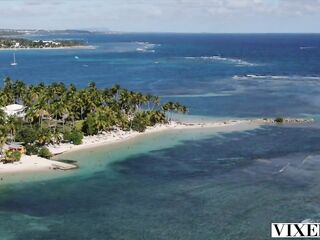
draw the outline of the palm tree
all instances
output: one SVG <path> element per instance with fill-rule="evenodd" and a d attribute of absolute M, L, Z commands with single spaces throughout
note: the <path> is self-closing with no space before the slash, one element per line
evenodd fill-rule
<path fill-rule="evenodd" d="M 176 109 L 175 103 L 174 103 L 170 101 L 168 102 L 162 106 L 163 111 L 165 112 L 169 112 L 169 121 L 173 120 L 172 119 L 173 111 L 177 110 Z"/>
<path fill-rule="evenodd" d="M 77 118 L 78 120 L 79 116 L 79 115 L 77 111 L 71 111 L 69 108 L 69 113 L 67 118 L 65 118 L 71 120 L 72 124 L 73 129 L 75 126 L 75 122 Z"/>
<path fill-rule="evenodd" d="M 172 120 L 173 112 L 180 113 L 184 114 L 187 113 L 188 110 L 186 106 L 179 104 L 181 103 L 176 102 L 176 103 L 170 101 L 168 102 L 162 106 L 162 110 L 165 112 L 169 112 L 170 118 L 169 116 L 169 121 L 171 121 Z"/>
<path fill-rule="evenodd" d="M 186 114 L 188 111 L 187 107 L 177 102 L 173 104 L 175 105 L 175 111 L 178 113 Z"/>
<path fill-rule="evenodd" d="M 51 133 L 49 129 L 41 129 L 39 133 L 37 142 L 39 145 L 43 145 L 48 144 L 53 142 L 53 138 Z"/>
<path fill-rule="evenodd" d="M 4 93 L 6 93 L 9 99 L 10 103 L 13 103 L 14 101 L 14 89 L 13 82 L 10 77 L 6 77 L 4 80 L 4 90 L 3 88 Z"/>
<path fill-rule="evenodd" d="M 77 92 L 77 89 L 75 85 L 74 84 L 70 84 L 68 88 L 68 92 L 74 93 Z"/>
<path fill-rule="evenodd" d="M 112 89 L 110 89 L 113 95 L 117 102 L 119 98 L 119 95 L 121 88 L 119 84 L 115 84 L 115 85 L 110 88 Z"/>
<path fill-rule="evenodd" d="M 158 110 L 155 110 L 147 112 L 148 113 L 151 125 L 155 125 L 157 123 L 165 123 L 166 118 L 165 114 Z"/>
<path fill-rule="evenodd" d="M 63 139 L 62 134 L 58 131 L 56 130 L 52 132 L 52 136 L 51 134 L 54 143 L 57 144 L 61 143 L 62 139 Z"/>
<path fill-rule="evenodd" d="M 110 129 L 115 123 L 115 119 L 116 117 L 114 111 L 113 111 L 108 107 L 100 107 L 102 108 L 98 108 L 96 113 L 95 116 L 95 120 L 97 128 L 100 131 L 104 131 Z"/>
<path fill-rule="evenodd" d="M 4 89 L 0 89 L 0 106 L 5 106 L 11 103 L 18 102 L 22 102 L 27 108 L 26 115 L 23 123 L 29 123 L 31 127 L 37 127 L 39 123 L 41 133 L 38 140 L 38 144 L 45 144 L 54 140 L 55 142 L 59 141 L 58 123 L 62 121 L 63 129 L 67 123 L 75 127 L 76 120 L 83 120 L 85 132 L 92 135 L 98 131 L 104 131 L 108 130 L 114 126 L 119 126 L 123 129 L 131 129 L 134 120 L 135 127 L 142 127 L 166 122 L 166 113 L 169 112 L 169 118 L 171 121 L 173 112 L 182 113 L 187 113 L 187 108 L 179 103 L 169 102 L 160 106 L 160 97 L 149 95 L 145 95 L 139 92 L 128 91 L 127 89 L 122 89 L 118 84 L 109 89 L 98 89 L 95 83 L 90 83 L 86 88 L 79 90 L 72 84 L 67 87 L 62 83 L 54 83 L 47 85 L 42 83 L 28 86 L 21 81 L 17 81 L 13 82 L 10 78 L 6 78 Z M 15 124 L 15 118 L 10 118 L 7 125 L 8 127 L 7 132 L 14 138 L 17 128 L 19 128 L 19 123 Z M 54 129 L 46 128 L 43 125 L 46 116 L 50 127 L 50 122 L 55 119 L 56 124 Z M 7 120 L 5 115 L 0 112 L 0 126 L 5 124 Z"/>
<path fill-rule="evenodd" d="M 0 91 L 0 106 L 3 106 L 4 107 L 10 104 L 10 100 L 8 94 L 2 91 L 1 93 Z"/>
<path fill-rule="evenodd" d="M 63 130 L 64 128 L 65 119 L 67 118 L 68 114 L 68 108 L 66 103 L 61 100 L 59 101 L 57 101 L 50 105 L 49 106 L 49 111 L 51 115 L 55 117 L 56 122 L 56 126 L 54 127 L 57 127 L 58 121 L 61 120 L 63 124 Z"/>
<path fill-rule="evenodd" d="M 15 103 L 21 103 L 21 98 L 26 89 L 26 86 L 24 82 L 19 80 L 18 80 L 14 82 L 13 87 L 14 93 Z"/>
<path fill-rule="evenodd" d="M 119 100 L 120 108 L 123 109 L 126 114 L 127 114 L 132 110 L 129 108 L 133 107 L 131 106 L 132 98 L 132 93 L 125 89 L 122 89 L 121 93 L 120 91 L 120 96 Z"/>
<path fill-rule="evenodd" d="M 0 125 L 4 125 L 6 121 L 6 116 L 5 112 L 1 109 L 0 110 Z"/>
<path fill-rule="evenodd" d="M 8 116 L 6 122 L 6 126 L 8 130 L 10 133 L 10 138 L 13 142 L 15 139 L 16 130 L 18 126 L 20 123 L 19 119 L 17 117 L 13 116 Z"/>
<path fill-rule="evenodd" d="M 33 106 L 32 111 L 34 111 L 33 116 L 37 118 L 40 126 L 42 129 L 42 126 L 43 120 L 45 116 L 49 116 L 49 118 L 50 118 L 48 110 L 49 106 L 44 100 L 40 100 L 37 104 Z"/>
<path fill-rule="evenodd" d="M 6 116 L 3 110 L 0 109 L 0 156 L 2 156 L 3 150 L 3 145 L 6 143 L 8 134 L 8 130 L 6 124 L 5 126 Z"/>
<path fill-rule="evenodd" d="M 8 131 L 5 125 L 1 125 L 0 123 L 0 155 L 2 155 L 3 151 L 3 146 L 5 143 L 7 139 L 8 133 Z"/>
<path fill-rule="evenodd" d="M 37 88 L 33 86 L 28 86 L 30 87 L 26 87 L 25 89 L 22 93 L 21 99 L 23 103 L 23 105 L 28 106 L 26 107 L 31 107 L 36 104 L 39 100 L 39 98 L 42 94 L 42 92 L 39 92 Z"/>
<path fill-rule="evenodd" d="M 32 122 L 33 124 L 36 117 L 35 115 L 36 111 L 35 112 L 34 108 L 27 108 L 25 116 L 25 120 L 30 124 L 30 128 L 32 126 Z"/>
<path fill-rule="evenodd" d="M 154 110 L 156 106 L 159 106 L 160 102 L 160 97 L 151 95 L 150 94 L 146 96 L 146 98 L 148 106 L 148 110 Z M 151 106 L 152 104 L 152 108 Z"/>

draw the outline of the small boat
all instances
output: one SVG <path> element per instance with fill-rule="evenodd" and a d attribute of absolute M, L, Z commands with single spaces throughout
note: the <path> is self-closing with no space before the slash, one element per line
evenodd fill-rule
<path fill-rule="evenodd" d="M 74 57 L 75 59 L 79 59 L 79 57 L 77 56 Z"/>
<path fill-rule="evenodd" d="M 16 61 L 16 57 L 14 52 L 13 54 L 13 60 L 14 60 L 11 64 L 11 66 L 17 66 L 18 64 Z"/>

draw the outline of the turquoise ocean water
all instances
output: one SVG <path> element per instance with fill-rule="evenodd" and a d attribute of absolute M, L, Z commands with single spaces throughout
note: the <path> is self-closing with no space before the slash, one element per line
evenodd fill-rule
<path fill-rule="evenodd" d="M 320 126 L 316 123 L 308 126 L 265 126 L 257 128 L 247 128 L 236 131 L 195 130 L 163 133 L 132 140 L 119 146 L 109 146 L 68 154 L 63 157 L 78 161 L 80 169 L 69 174 L 59 174 L 55 177 L 39 177 L 28 183 L 24 177 L 19 184 L 1 185 L 0 204 L 0 239 L 205 239 L 270 239 L 270 222 L 298 222 L 308 219 L 320 219 L 319 187 L 320 151 Z M 86 86 L 90 80 L 96 81 L 99 87 L 106 87 L 118 82 L 128 88 L 161 95 L 166 100 L 171 99 L 180 101 L 190 106 L 190 119 L 236 118 L 290 116 L 319 118 L 320 44 L 320 35 L 221 35 L 161 34 L 130 34 L 108 35 L 89 34 L 72 36 L 41 36 L 48 38 L 73 38 L 82 39 L 98 47 L 94 50 L 78 50 L 20 51 L 16 53 L 19 65 L 14 69 L 9 65 L 13 52 L 0 51 L 0 75 L 25 80 L 30 83 L 59 81 L 74 83 L 79 87 Z"/>

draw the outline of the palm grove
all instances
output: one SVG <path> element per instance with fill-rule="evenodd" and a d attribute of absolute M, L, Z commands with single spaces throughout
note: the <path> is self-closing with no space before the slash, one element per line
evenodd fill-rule
<path fill-rule="evenodd" d="M 54 83 L 47 85 L 42 83 L 35 85 L 27 85 L 22 81 L 13 81 L 9 78 L 4 79 L 4 86 L 0 91 L 0 107 L 4 107 L 8 105 L 18 103 L 25 106 L 25 116 L 21 118 L 14 116 L 6 116 L 3 110 L 0 110 L 0 151 L 6 142 L 12 142 L 14 141 L 23 142 L 27 150 L 27 154 L 38 154 L 43 156 L 50 157 L 50 154 L 44 146 L 48 144 L 57 144 L 63 141 L 75 144 L 81 144 L 84 135 L 94 135 L 103 131 L 107 131 L 117 128 L 128 131 L 132 130 L 141 132 L 145 131 L 146 127 L 161 123 L 166 123 L 170 120 L 165 116 L 172 116 L 172 112 L 183 113 L 187 113 L 187 108 L 179 103 L 169 102 L 161 105 L 159 97 L 151 95 L 145 95 L 139 92 L 129 91 L 115 84 L 112 88 L 98 89 L 93 81 L 86 88 L 78 90 L 73 84 L 66 86 L 62 83 Z"/>

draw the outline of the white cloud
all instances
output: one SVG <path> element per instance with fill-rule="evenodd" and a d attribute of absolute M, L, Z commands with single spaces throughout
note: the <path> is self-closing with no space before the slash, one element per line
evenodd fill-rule
<path fill-rule="evenodd" d="M 106 27 L 117 30 L 146 31 L 240 31 L 284 31 L 288 30 L 293 31 L 294 26 L 318 32 L 320 27 L 312 23 L 320 20 L 319 14 L 320 10 L 320 0 L 50 0 L 0 0 L 0 20 L 2 27 L 18 27 L 53 28 L 73 28 Z"/>

